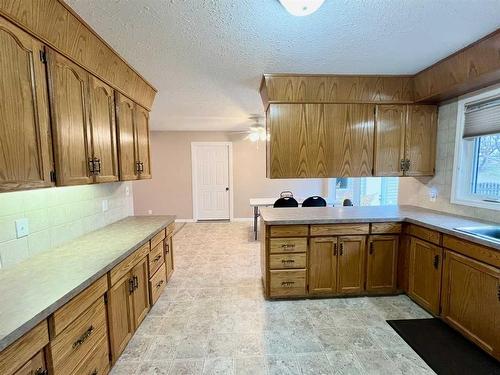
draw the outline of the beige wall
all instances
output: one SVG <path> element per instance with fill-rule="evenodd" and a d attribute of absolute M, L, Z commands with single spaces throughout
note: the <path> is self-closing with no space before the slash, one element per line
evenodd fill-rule
<path fill-rule="evenodd" d="M 136 215 L 148 214 L 149 209 L 154 214 L 174 214 L 181 219 L 192 219 L 191 142 L 226 141 L 233 143 L 233 172 L 234 218 L 248 218 L 252 216 L 252 211 L 249 206 L 249 199 L 263 197 L 277 197 L 282 190 L 292 190 L 296 196 L 304 197 L 315 194 L 326 195 L 327 191 L 324 186 L 324 180 L 318 179 L 298 180 L 294 179 L 286 180 L 271 180 L 265 178 L 265 144 L 261 142 L 253 143 L 244 139 L 245 135 L 230 132 L 151 132 L 152 180 L 134 182 L 134 207 Z"/>
<path fill-rule="evenodd" d="M 401 178 L 399 188 L 399 204 L 410 204 L 441 211 L 493 221 L 500 222 L 500 213 L 499 211 L 454 204 L 450 203 L 454 157 L 457 120 L 458 102 L 454 101 L 439 107 L 437 149 L 436 173 L 433 178 Z M 431 202 L 429 198 L 430 189 L 436 189 L 438 196 L 435 202 Z"/>

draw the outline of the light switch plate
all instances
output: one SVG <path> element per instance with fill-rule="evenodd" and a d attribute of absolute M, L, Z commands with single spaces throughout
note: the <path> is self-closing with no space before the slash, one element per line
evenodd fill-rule
<path fill-rule="evenodd" d="M 105 200 L 102 200 L 102 212 L 104 212 L 108 211 L 109 207 L 109 203 L 107 199 L 103 199 Z"/>
<path fill-rule="evenodd" d="M 125 188 L 125 192 L 126 196 L 129 196 L 130 194 L 130 189 L 127 185 Z"/>
<path fill-rule="evenodd" d="M 15 221 L 16 229 L 16 237 L 19 238 L 24 237 L 29 235 L 29 223 L 27 218 L 22 218 Z"/>

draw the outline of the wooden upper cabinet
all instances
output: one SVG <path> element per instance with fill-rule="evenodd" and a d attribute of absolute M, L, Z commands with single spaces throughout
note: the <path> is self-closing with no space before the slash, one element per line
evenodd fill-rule
<path fill-rule="evenodd" d="M 409 274 L 409 279 L 408 294 L 418 303 L 423 307 L 435 314 L 439 314 L 441 285 L 442 255 L 443 249 L 438 246 L 416 238 L 412 237 L 410 247 Z"/>
<path fill-rule="evenodd" d="M 0 192 L 41 187 L 47 187 L 52 185 L 50 174 L 53 169 L 47 93 L 46 73 L 44 64 L 41 58 L 41 53 L 44 48 L 42 44 L 4 19 L 0 17 L 0 54 L 1 58 L 0 83 Z"/>
<path fill-rule="evenodd" d="M 137 165 L 138 159 L 138 152 L 136 146 L 136 133 L 134 123 L 134 109 L 135 105 L 133 101 L 119 93 L 115 93 L 115 97 L 117 118 L 119 159 L 119 168 L 120 180 L 134 180 L 138 179 L 138 169 Z"/>
<path fill-rule="evenodd" d="M 443 275 L 442 302 L 442 318 L 496 358 L 500 360 L 500 303 L 499 299 L 500 285 L 500 273 L 499 269 L 474 260 L 450 251 L 446 251 Z"/>
<path fill-rule="evenodd" d="M 94 77 L 90 75 L 89 84 L 90 120 L 92 132 L 92 141 L 93 155 L 95 163 L 95 182 L 109 182 L 118 181 L 118 163 L 116 133 L 115 116 L 114 91 L 111 87 Z"/>
<path fill-rule="evenodd" d="M 49 49 L 48 61 L 49 67 L 49 87 L 51 106 L 53 139 L 57 181 L 58 185 L 75 185 L 92 183 L 93 179 L 91 162 L 92 156 L 91 134 L 87 101 L 87 96 L 89 80 L 89 76 L 87 72 L 64 57 Z"/>
<path fill-rule="evenodd" d="M 393 293 L 396 289 L 398 252 L 399 236 L 395 235 L 376 235 L 369 237 L 369 243 L 367 259 L 366 289 L 368 292 L 383 293 Z"/>
<path fill-rule="evenodd" d="M 135 105 L 135 124 L 136 130 L 137 150 L 139 166 L 139 179 L 147 179 L 151 178 L 150 151 L 149 124 L 149 114 L 147 110 L 143 108 L 138 105 Z"/>
<path fill-rule="evenodd" d="M 437 107 L 433 105 L 410 105 L 408 112 L 408 120 L 406 128 L 406 139 L 405 152 L 406 158 L 409 162 L 408 171 L 404 171 L 406 176 L 423 176 L 434 175 L 435 171 L 436 148 L 437 130 Z"/>
<path fill-rule="evenodd" d="M 332 294 L 336 292 L 337 286 L 337 237 L 314 237 L 310 239 L 309 266 L 309 293 L 314 294 Z"/>
<path fill-rule="evenodd" d="M 359 293 L 363 291 L 364 287 L 364 267 L 366 236 L 345 236 L 339 237 L 338 246 L 338 273 L 337 292 L 342 294 Z"/>
<path fill-rule="evenodd" d="M 401 167 L 401 163 L 405 156 L 405 130 L 407 119 L 407 105 L 378 105 L 376 108 L 375 125 L 374 160 L 374 176 L 403 176 L 403 170 Z"/>
<path fill-rule="evenodd" d="M 268 150 L 268 178 L 294 178 L 370 176 L 372 172 L 373 156 L 374 106 L 367 104 L 271 104 L 268 113 L 267 125 L 270 138 Z"/>

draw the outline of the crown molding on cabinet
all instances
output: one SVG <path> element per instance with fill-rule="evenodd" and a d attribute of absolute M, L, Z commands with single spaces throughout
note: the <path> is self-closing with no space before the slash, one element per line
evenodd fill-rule
<path fill-rule="evenodd" d="M 84 21 L 66 4 L 60 0 L 0 0 L 0 14 L 61 54 L 70 59 L 114 88 L 143 106 L 149 110 L 151 109 L 157 90 L 148 82 L 115 51 Z"/>

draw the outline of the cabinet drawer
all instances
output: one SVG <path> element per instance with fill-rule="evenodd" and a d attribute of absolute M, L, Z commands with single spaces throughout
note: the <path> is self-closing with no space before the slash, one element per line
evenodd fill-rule
<path fill-rule="evenodd" d="M 52 355 L 53 370 L 53 375 L 64 375 L 71 374 L 79 364 L 100 341 L 107 338 L 106 327 L 106 318 L 104 298 L 100 298 L 85 312 L 76 320 L 72 323 L 60 334 L 50 342 L 50 347 Z"/>
<path fill-rule="evenodd" d="M 306 268 L 306 253 L 299 253 L 295 254 L 291 253 L 289 254 L 280 254 L 270 255 L 269 261 L 270 269 L 283 269 Z"/>
<path fill-rule="evenodd" d="M 311 236 L 322 236 L 343 235 L 369 234 L 369 224 L 328 224 L 326 225 L 311 225 Z"/>
<path fill-rule="evenodd" d="M 307 236 L 309 231 L 308 229 L 308 225 L 280 225 L 276 226 L 270 226 L 269 232 L 271 237 L 286 237 L 303 236 Z"/>
<path fill-rule="evenodd" d="M 413 236 L 438 245 L 440 245 L 441 239 L 441 234 L 438 232 L 433 230 L 418 226 L 414 225 L 410 225 L 410 234 Z"/>
<path fill-rule="evenodd" d="M 153 304 L 157 301 L 164 289 L 166 285 L 166 273 L 165 266 L 163 263 L 155 274 L 150 280 L 149 284 L 150 288 L 151 304 Z"/>
<path fill-rule="evenodd" d="M 130 272 L 133 267 L 143 259 L 146 257 L 150 250 L 150 246 L 149 241 L 143 245 L 137 250 L 116 266 L 109 272 L 109 287 L 113 286 L 117 282 L 125 275 Z"/>
<path fill-rule="evenodd" d="M 278 239 L 270 239 L 270 244 L 269 248 L 271 253 L 277 253 L 300 252 L 307 252 L 307 238 L 280 238 Z"/>
<path fill-rule="evenodd" d="M 50 335 L 52 338 L 56 336 L 60 333 L 82 313 L 86 310 L 98 299 L 103 296 L 107 289 L 107 283 L 106 276 L 103 276 L 97 281 L 66 304 L 55 312 L 49 319 L 49 327 Z"/>
<path fill-rule="evenodd" d="M 108 350 L 108 345 L 107 341 L 104 337 L 90 352 L 87 356 L 78 366 L 72 374 L 73 375 L 104 375 L 108 373 L 110 366 Z"/>
<path fill-rule="evenodd" d="M 163 245 L 163 241 L 162 241 L 148 254 L 149 272 L 149 277 L 151 277 L 155 274 L 158 269 L 164 262 L 164 257 L 163 252 L 164 254 Z"/>
<path fill-rule="evenodd" d="M 402 228 L 402 224 L 400 223 L 372 223 L 371 228 L 371 233 L 376 234 L 394 234 L 401 233 Z"/>
<path fill-rule="evenodd" d="M 32 358 L 48 344 L 49 340 L 47 321 L 44 320 L 29 332 L 9 346 L 0 352 L 0 374 L 4 375 L 5 374 L 9 375 L 26 364 Z"/>
<path fill-rule="evenodd" d="M 169 224 L 166 229 L 165 232 L 166 230 L 166 236 L 168 237 L 172 235 L 175 229 L 175 222 L 174 222 L 170 224 Z"/>
<path fill-rule="evenodd" d="M 162 230 L 154 236 L 152 238 L 150 241 L 151 249 L 152 249 L 158 245 L 166 236 L 166 231 L 164 230 Z"/>
<path fill-rule="evenodd" d="M 302 270 L 290 270 L 270 271 L 270 297 L 287 296 L 301 296 L 306 294 L 306 269 Z"/>
<path fill-rule="evenodd" d="M 40 374 L 46 369 L 44 352 L 40 351 L 32 358 L 20 369 L 16 371 L 14 375 L 35 375 Z"/>

